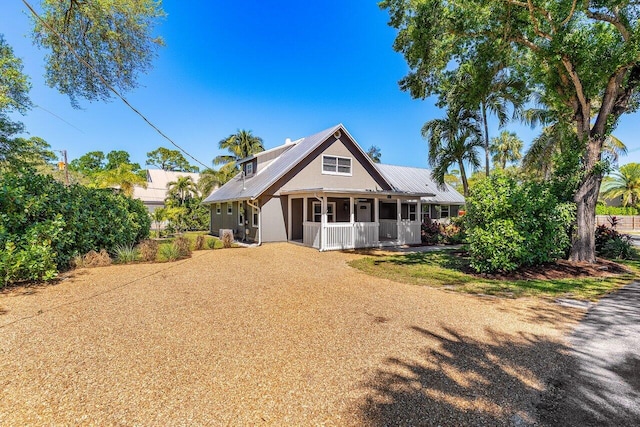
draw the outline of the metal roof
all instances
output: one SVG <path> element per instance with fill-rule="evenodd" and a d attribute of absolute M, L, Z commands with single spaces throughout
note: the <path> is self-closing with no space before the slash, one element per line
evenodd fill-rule
<path fill-rule="evenodd" d="M 436 195 L 432 197 L 422 197 L 422 200 L 433 203 L 452 204 L 464 204 L 465 200 L 463 196 L 450 185 L 438 186 L 431 177 L 431 171 L 427 169 L 410 167 L 380 164 L 375 165 L 381 173 L 392 185 L 396 190 L 411 193 L 432 193 Z"/>
<path fill-rule="evenodd" d="M 290 143 L 285 146 L 292 146 L 271 162 L 260 166 L 255 174 L 244 178 L 240 172 L 231 180 L 208 196 L 202 203 L 216 203 L 237 200 L 254 199 L 258 197 L 288 172 L 313 152 L 319 146 L 338 130 L 345 132 L 353 140 L 341 123 L 315 134 Z M 354 144 L 362 151 L 356 143 Z"/>

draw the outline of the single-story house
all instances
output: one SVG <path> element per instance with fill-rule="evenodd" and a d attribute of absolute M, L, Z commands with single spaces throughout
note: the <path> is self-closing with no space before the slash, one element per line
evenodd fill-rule
<path fill-rule="evenodd" d="M 168 171 L 157 169 L 147 169 L 147 187 L 135 186 L 134 189 L 133 198 L 140 199 L 151 214 L 155 209 L 164 207 L 164 202 L 168 191 L 167 184 L 176 181 L 178 177 L 185 176 L 190 176 L 196 185 L 201 177 L 199 173 Z"/>
<path fill-rule="evenodd" d="M 211 233 L 221 235 L 221 230 L 232 230 L 236 239 L 251 242 L 272 242 L 293 241 L 322 250 L 344 249 L 421 243 L 421 222 L 426 218 L 442 218 L 456 215 L 465 199 L 449 185 L 439 189 L 432 180 L 429 171 L 424 169 L 374 164 L 343 125 L 339 124 L 316 134 L 302 138 L 248 157 L 240 161 L 241 172 L 235 177 L 205 199 L 204 203 L 211 205 Z"/>

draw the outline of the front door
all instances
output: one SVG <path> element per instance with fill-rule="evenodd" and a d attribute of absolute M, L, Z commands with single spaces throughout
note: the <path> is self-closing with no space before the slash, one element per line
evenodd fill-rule
<path fill-rule="evenodd" d="M 371 204 L 368 202 L 356 202 L 356 222 L 371 222 Z"/>

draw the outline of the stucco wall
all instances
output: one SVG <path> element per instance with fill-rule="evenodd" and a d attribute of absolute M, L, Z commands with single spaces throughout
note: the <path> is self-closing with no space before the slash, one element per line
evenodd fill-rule
<path fill-rule="evenodd" d="M 262 213 L 262 242 L 274 242 L 287 241 L 287 197 L 285 196 L 279 197 L 275 196 L 267 199 L 261 199 Z"/>

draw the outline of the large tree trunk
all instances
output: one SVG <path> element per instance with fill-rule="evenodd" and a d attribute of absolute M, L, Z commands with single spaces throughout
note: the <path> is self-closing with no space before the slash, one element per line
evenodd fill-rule
<path fill-rule="evenodd" d="M 464 163 L 462 161 L 458 161 L 462 183 L 463 185 L 463 194 L 465 198 L 468 197 L 468 191 L 469 187 L 465 169 L 464 167 Z"/>
<path fill-rule="evenodd" d="M 572 246 L 570 254 L 570 260 L 573 261 L 594 263 L 596 259 L 595 246 L 595 218 L 596 206 L 602 180 L 602 174 L 595 168 L 601 159 L 602 146 L 604 141 L 604 137 L 596 138 L 590 137 L 584 157 L 585 175 L 582 180 L 579 187 L 574 196 L 574 201 L 577 207 L 576 216 L 576 231 L 572 238 Z M 580 125 L 588 126 L 588 122 L 586 121 Z M 582 132 L 578 132 L 579 137 Z"/>

